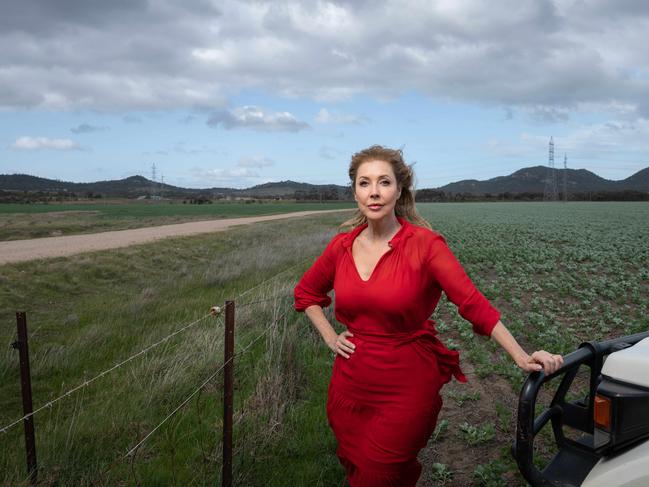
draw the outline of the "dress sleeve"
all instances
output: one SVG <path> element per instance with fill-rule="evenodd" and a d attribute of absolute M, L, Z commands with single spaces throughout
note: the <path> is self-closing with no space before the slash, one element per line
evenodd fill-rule
<path fill-rule="evenodd" d="M 337 248 L 340 247 L 337 243 L 344 234 L 338 234 L 329 243 L 322 254 L 316 260 L 310 268 L 304 274 L 294 290 L 294 309 L 301 312 L 311 305 L 318 305 L 324 308 L 330 305 L 332 300 L 327 294 L 333 288 L 333 284 L 335 273 Z"/>
<path fill-rule="evenodd" d="M 459 262 L 448 246 L 444 238 L 436 233 L 431 245 L 428 263 L 428 267 L 433 276 L 447 296 L 458 308 L 459 313 L 462 317 L 471 322 L 475 333 L 482 335 L 490 336 L 493 329 L 500 318 L 500 313 L 475 286 L 469 278 Z"/>

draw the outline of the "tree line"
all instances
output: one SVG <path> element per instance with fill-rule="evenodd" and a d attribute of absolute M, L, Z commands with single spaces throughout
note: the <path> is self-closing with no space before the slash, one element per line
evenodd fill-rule
<path fill-rule="evenodd" d="M 416 191 L 416 202 L 479 202 L 512 201 L 543 201 L 544 196 L 543 192 L 509 192 L 477 194 L 466 192 L 448 192 L 432 189 L 424 189 Z M 95 200 L 107 197 L 101 193 L 92 191 L 78 192 L 61 191 L 57 192 L 47 191 L 12 191 L 0 190 L 0 203 L 50 203 L 85 200 Z M 280 200 L 306 202 L 341 201 L 353 201 L 351 189 L 341 191 L 335 188 L 325 189 L 297 190 L 293 194 L 281 195 L 256 195 L 244 198 L 241 200 Z M 644 192 L 633 190 L 621 190 L 619 191 L 586 191 L 569 193 L 568 201 L 649 201 L 649 192 Z M 231 195 L 217 194 L 207 194 L 203 193 L 189 198 L 185 194 L 183 198 L 166 197 L 165 199 L 174 199 L 186 204 L 208 204 L 214 201 L 234 199 Z M 141 197 L 147 199 L 152 198 L 147 191 Z M 563 194 L 559 192 L 558 198 L 562 202 Z"/>

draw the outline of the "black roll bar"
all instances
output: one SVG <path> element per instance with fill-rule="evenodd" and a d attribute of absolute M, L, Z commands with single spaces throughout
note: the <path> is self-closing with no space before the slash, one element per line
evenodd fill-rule
<path fill-rule="evenodd" d="M 519 399 L 516 438 L 512 449 L 512 453 L 524 478 L 533 486 L 556 486 L 561 485 L 537 469 L 533 463 L 533 448 L 535 436 L 551 420 L 556 444 L 560 449 L 567 445 L 573 448 L 593 453 L 592 447 L 564 437 L 562 426 L 567 425 L 591 435 L 594 429 L 593 416 L 593 399 L 600 376 L 604 357 L 612 353 L 629 347 L 649 336 L 649 331 L 605 341 L 582 343 L 576 351 L 565 356 L 563 365 L 551 375 L 546 375 L 541 371 L 529 374 L 522 388 Z M 590 367 L 590 387 L 587 403 L 565 402 L 565 396 L 581 365 Z M 564 376 L 549 407 L 535 418 L 535 410 L 538 393 L 543 384 L 560 375 Z"/>

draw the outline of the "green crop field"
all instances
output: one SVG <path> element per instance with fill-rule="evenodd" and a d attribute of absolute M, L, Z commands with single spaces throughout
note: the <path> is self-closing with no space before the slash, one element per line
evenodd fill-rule
<path fill-rule="evenodd" d="M 235 484 L 245 486 L 343 486 L 343 473 L 334 454 L 336 444 L 327 424 L 324 407 L 332 356 L 302 315 L 291 311 L 291 291 L 297 279 L 334 233 L 345 214 L 330 214 L 236 228 L 227 232 L 165 240 L 157 243 L 60 259 L 0 266 L 0 428 L 21 417 L 18 355 L 9 345 L 15 338 L 15 310 L 28 312 L 34 404 L 37 408 L 197 319 L 194 325 L 35 415 L 40 480 L 46 485 L 213 485 L 219 482 L 221 463 L 221 378 L 219 374 L 148 438 L 133 457 L 122 457 L 219 368 L 222 360 L 222 318 L 204 317 L 209 307 L 235 296 L 237 305 L 234 459 Z M 422 204 L 419 211 L 442 233 L 480 290 L 501 310 L 503 322 L 530 352 L 538 348 L 568 353 L 582 342 L 649 330 L 649 203 L 491 203 L 487 204 Z M 514 409 L 523 376 L 493 342 L 473 335 L 452 304 L 443 300 L 434 316 L 443 342 L 460 350 L 469 384 L 447 384 L 437 430 L 421 455 L 424 471 L 420 485 L 517 485 L 522 483 L 508 454 L 515 428 Z M 0 435 L 0 484 L 20 485 L 26 478 L 21 424 Z M 545 462 L 551 451 L 547 433 L 539 439 L 539 463 Z"/>
<path fill-rule="evenodd" d="M 168 202 L 125 201 L 120 202 L 102 203 L 36 204 L 0 204 L 0 241 L 24 239 L 118 230 L 201 220 L 262 215 L 314 210 L 345 208 L 352 207 L 352 203 L 346 202 L 311 203 L 298 203 L 274 201 L 260 203 L 251 201 L 247 203 L 235 202 L 222 202 L 211 204 L 184 204 L 180 201 Z"/>

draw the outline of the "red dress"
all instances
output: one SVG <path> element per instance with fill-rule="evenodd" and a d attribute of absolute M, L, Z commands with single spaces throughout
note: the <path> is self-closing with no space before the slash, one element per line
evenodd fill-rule
<path fill-rule="evenodd" d="M 426 444 L 434 428 L 442 402 L 438 391 L 453 376 L 463 382 L 467 381 L 459 368 L 459 354 L 446 348 L 439 340 L 431 316 L 443 291 L 458 308 L 460 315 L 471 322 L 476 333 L 489 336 L 501 315 L 474 286 L 440 234 L 398 218 L 401 227 L 389 243 L 390 248 L 379 260 L 368 281 L 361 280 L 352 257 L 352 242 L 367 224 L 335 236 L 295 288 L 295 310 L 302 311 L 314 304 L 324 308 L 332 302 L 327 293 L 333 288 L 335 292 L 335 317 L 355 335 L 348 339 L 357 346 L 349 359 L 336 355 L 328 392 L 327 416 L 338 443 L 337 455 L 345 469 L 351 487 L 395 487 L 414 486 L 422 470 L 416 455 Z"/>

